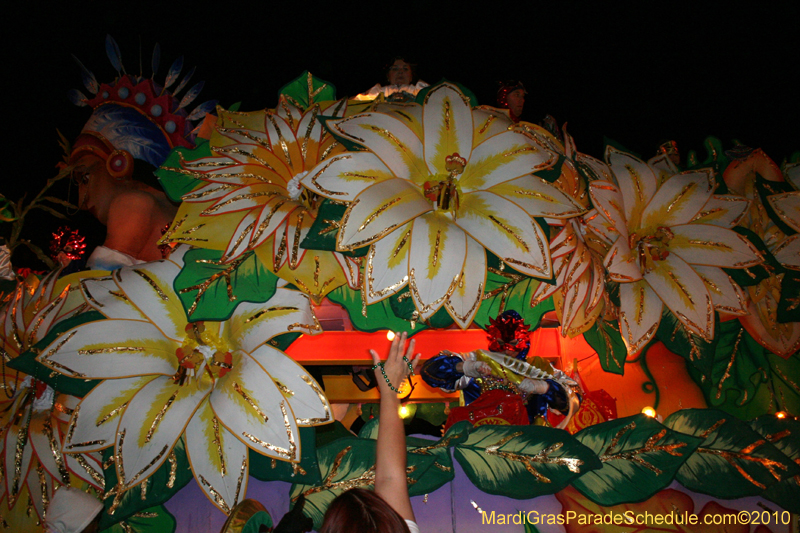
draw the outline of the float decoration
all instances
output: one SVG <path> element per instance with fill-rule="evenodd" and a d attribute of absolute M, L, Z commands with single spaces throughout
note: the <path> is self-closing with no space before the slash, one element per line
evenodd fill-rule
<path fill-rule="evenodd" d="M 591 200 L 610 227 L 606 236 L 612 245 L 604 261 L 610 279 L 620 283 L 620 328 L 630 354 L 635 354 L 654 338 L 660 322 L 663 307 L 668 308 L 689 331 L 710 341 L 714 332 L 714 309 L 729 302 L 722 296 L 737 289 L 719 267 L 747 268 L 762 261 L 751 243 L 730 229 L 746 207 L 746 202 L 730 202 L 713 194 L 715 182 L 710 170 L 680 173 L 666 156 L 657 157 L 646 163 L 624 152 L 608 147 L 605 158 L 617 182 L 595 181 L 590 184 Z"/>
<path fill-rule="evenodd" d="M 800 467 L 771 443 L 749 427 L 747 423 L 726 413 L 711 409 L 686 409 L 672 414 L 664 421 L 664 425 L 672 430 L 704 439 L 678 471 L 676 477 L 679 482 L 690 490 L 726 499 L 730 499 L 762 494 L 765 489 L 783 480 L 800 474 Z"/>
<path fill-rule="evenodd" d="M 428 494 L 454 479 L 453 461 L 450 452 L 450 447 L 465 440 L 468 434 L 468 428 L 462 425 L 462 427 L 447 431 L 441 440 L 435 441 L 420 438 L 410 437 L 406 438 L 409 465 L 413 465 L 413 471 L 415 483 L 409 487 L 409 495 L 414 496 Z M 374 418 L 364 425 L 359 434 L 359 438 L 376 440 L 378 431 L 378 419 Z"/>
<path fill-rule="evenodd" d="M 338 439 L 318 449 L 318 457 L 323 483 L 315 485 L 294 484 L 291 489 L 291 500 L 296 500 L 302 493 L 306 499 L 304 513 L 313 519 L 315 529 L 319 529 L 326 510 L 335 497 L 351 488 L 368 488 L 374 484 L 376 442 L 371 427 L 365 426 L 364 437 L 347 437 Z M 434 450 L 445 450 L 449 457 L 449 445 L 466 438 L 466 426 L 450 428 L 440 441 L 424 441 L 424 446 L 408 446 L 407 465 L 406 473 L 409 485 L 409 494 L 414 495 L 425 494 L 432 491 L 453 479 L 452 462 L 442 462 L 441 453 L 430 453 Z M 416 489 L 417 482 L 421 484 L 420 489 Z"/>
<path fill-rule="evenodd" d="M 531 172 L 548 169 L 559 159 L 542 142 L 517 130 L 507 130 L 487 138 L 488 125 L 503 118 L 470 107 L 469 98 L 455 86 L 444 82 L 418 95 L 424 105 L 408 106 L 381 105 L 382 112 L 371 112 L 326 122 L 326 127 L 338 137 L 361 145 L 369 151 L 340 154 L 311 170 L 301 183 L 311 191 L 325 197 L 349 203 L 337 235 L 337 250 L 344 251 L 371 245 L 366 260 L 363 288 L 367 304 L 372 304 L 408 286 L 421 320 L 427 320 L 443 306 L 461 328 L 469 326 L 481 302 L 486 275 L 486 248 L 526 275 L 549 278 L 552 274 L 546 236 L 531 216 L 571 217 L 582 211 L 570 198 Z"/>
<path fill-rule="evenodd" d="M 322 480 L 318 463 L 315 433 L 315 427 L 299 427 L 299 434 L 302 445 L 299 462 L 293 462 L 279 461 L 251 450 L 249 452 L 249 474 L 253 477 L 262 481 L 269 481 L 278 480 L 292 483 L 319 484 Z"/>
<path fill-rule="evenodd" d="M 210 320 L 221 321 L 229 319 L 239 303 L 244 302 L 259 303 L 267 301 L 274 295 L 279 278 L 265 268 L 255 254 L 247 253 L 228 263 L 222 262 L 222 252 L 208 249 L 191 249 L 183 256 L 184 265 L 174 282 L 174 289 L 179 296 L 189 320 L 196 321 Z"/>
<path fill-rule="evenodd" d="M 193 178 L 197 186 L 190 192 L 182 195 L 182 203 L 173 225 L 169 228 L 162 241 L 201 243 L 204 248 L 223 250 L 222 261 L 229 264 L 247 251 L 254 250 L 266 267 L 318 300 L 336 287 L 350 281 L 343 270 L 347 265 L 347 259 L 330 253 L 308 253 L 299 246 L 316 218 L 320 199 L 301 188 L 298 182 L 313 165 L 326 160 L 343 149 L 316 119 L 321 113 L 343 116 L 347 108 L 345 100 L 319 103 L 305 111 L 281 100 L 278 109 L 246 113 L 220 110 L 209 144 L 211 155 L 206 157 L 179 158 L 179 165 L 162 167 L 161 182 L 169 179 L 164 171 Z"/>
<path fill-rule="evenodd" d="M 173 533 L 176 529 L 177 523 L 174 517 L 163 505 L 144 509 L 126 519 L 116 523 L 112 523 L 107 529 L 102 524 L 102 518 L 100 529 L 106 533 Z"/>
<path fill-rule="evenodd" d="M 471 429 L 467 440 L 455 446 L 454 455 L 473 484 L 483 491 L 492 494 L 500 494 L 517 499 L 527 499 L 556 492 L 565 487 L 581 476 L 602 466 L 595 453 L 566 431 L 542 426 L 500 426 L 486 425 Z"/>
<path fill-rule="evenodd" d="M 577 440 L 592 450 L 598 457 L 602 467 L 584 474 L 572 483 L 585 497 L 602 506 L 644 501 L 670 484 L 678 470 L 702 441 L 698 439 L 666 428 L 653 418 L 642 415 L 635 415 L 584 428 L 574 436 Z"/>
<path fill-rule="evenodd" d="M 193 475 L 188 459 L 184 439 L 180 439 L 169 453 L 166 462 L 151 476 L 144 482 L 131 489 L 121 492 L 116 470 L 116 462 L 113 448 L 108 448 L 102 452 L 105 478 L 105 485 L 108 489 L 103 495 L 104 505 L 103 516 L 101 520 L 101 528 L 120 522 L 132 521 L 138 515 L 145 512 L 166 502 L 192 480 Z"/>
<path fill-rule="evenodd" d="M 750 427 L 756 431 L 782 452 L 790 459 L 796 463 L 800 460 L 800 441 L 798 437 L 800 433 L 800 422 L 786 418 L 778 418 L 772 415 L 763 415 L 750 422 Z M 770 486 L 763 494 L 765 498 L 796 514 L 800 514 L 800 479 L 797 475 L 783 480 Z"/>
<path fill-rule="evenodd" d="M 299 77 L 283 86 L 279 91 L 279 100 L 285 102 L 284 105 L 290 105 L 302 110 L 306 110 L 320 102 L 328 102 L 336 100 L 336 89 L 334 85 L 320 78 L 315 77 L 308 71 L 304 71 Z"/>
<path fill-rule="evenodd" d="M 187 323 L 183 307 L 172 286 L 181 265 L 168 260 L 120 268 L 108 279 L 89 280 L 86 284 L 97 299 L 105 299 L 100 309 L 109 319 L 76 327 L 42 353 L 39 360 L 54 370 L 67 375 L 105 380 L 83 399 L 73 418 L 67 448 L 76 451 L 96 451 L 113 445 L 117 461 L 118 495 L 148 479 L 163 463 L 179 438 L 184 434 L 193 472 L 211 501 L 227 513 L 245 493 L 248 476 L 248 448 L 283 461 L 299 462 L 301 445 L 297 428 L 331 421 L 330 407 L 317 383 L 283 353 L 264 343 L 277 335 L 295 330 L 313 334 L 319 328 L 304 294 L 279 287 L 268 308 L 248 303 L 240 304 L 229 321 Z M 129 319 L 136 312 L 147 321 Z"/>
<path fill-rule="evenodd" d="M 14 371 L 9 365 L 23 353 L 31 349 L 47 335 L 53 326 L 82 310 L 81 299 L 70 294 L 71 287 L 68 279 L 58 280 L 60 269 L 50 273 L 42 279 L 31 276 L 19 282 L 0 310 L 0 358 L 2 362 L 3 394 L 0 398 L 0 440 L 2 452 L 2 497 L 9 509 L 27 506 L 27 515 L 42 520 L 47 504 L 57 486 L 85 483 L 97 490 L 103 490 L 103 478 L 100 457 L 95 454 L 65 454 L 62 450 L 66 438 L 68 416 L 79 402 L 77 398 L 63 394 L 33 376 Z"/>
<path fill-rule="evenodd" d="M 623 375 L 627 356 L 627 348 L 619 330 L 619 326 L 617 322 L 611 322 L 598 318 L 592 326 L 586 331 L 583 334 L 585 341 L 597 352 L 602 369 L 606 372 Z"/>

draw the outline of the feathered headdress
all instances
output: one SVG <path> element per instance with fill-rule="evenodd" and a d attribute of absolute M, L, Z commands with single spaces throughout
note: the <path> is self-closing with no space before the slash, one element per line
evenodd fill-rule
<path fill-rule="evenodd" d="M 205 82 L 198 82 L 188 90 L 181 99 L 177 94 L 185 88 L 194 73 L 194 67 L 188 72 L 172 91 L 168 90 L 177 82 L 183 67 L 183 57 L 178 58 L 169 69 L 163 87 L 154 81 L 160 60 L 160 46 L 155 44 L 152 60 L 152 76 L 148 78 L 127 73 L 122 63 L 118 45 L 110 35 L 106 37 L 106 52 L 111 63 L 119 75 L 110 83 L 98 83 L 94 74 L 75 58 L 81 70 L 84 86 L 92 96 L 88 97 L 78 89 L 69 92 L 70 99 L 75 105 L 93 107 L 93 112 L 75 143 L 69 158 L 73 162 L 86 153 L 92 153 L 112 163 L 109 168 L 121 167 L 131 162 L 130 158 L 142 160 L 156 167 L 163 163 L 171 149 L 178 146 L 193 147 L 193 125 L 215 107 L 217 101 L 207 101 L 188 113 L 187 108 L 196 98 L 202 89 Z"/>

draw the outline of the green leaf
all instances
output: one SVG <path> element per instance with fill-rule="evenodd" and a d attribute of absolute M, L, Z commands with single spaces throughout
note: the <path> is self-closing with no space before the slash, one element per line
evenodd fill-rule
<path fill-rule="evenodd" d="M 696 369 L 689 367 L 690 374 L 703 391 L 708 404 L 746 421 L 764 413 L 785 410 L 792 412 L 800 412 L 800 389 L 796 376 L 800 375 L 800 355 L 796 354 L 785 359 L 766 350 L 741 327 L 738 321 L 730 321 L 721 324 L 718 331 L 718 344 L 712 370 L 712 377 L 703 377 Z"/>
<path fill-rule="evenodd" d="M 601 366 L 604 371 L 621 375 L 624 375 L 624 366 L 627 355 L 627 349 L 620 333 L 618 324 L 615 322 L 608 322 L 598 318 L 592 327 L 583 334 L 585 340 L 595 351 L 598 355 Z"/>
<path fill-rule="evenodd" d="M 765 179 L 760 175 L 756 173 L 756 180 L 755 178 L 756 189 L 759 195 L 765 211 L 770 219 L 781 231 L 787 235 L 792 235 L 797 232 L 785 223 L 775 212 L 768 200 L 769 196 L 787 192 L 792 192 L 795 190 L 789 182 L 777 182 Z"/>
<path fill-rule="evenodd" d="M 347 208 L 346 204 L 338 203 L 326 198 L 320 205 L 314 222 L 299 246 L 305 249 L 329 251 L 336 251 L 336 241 L 340 222 Z"/>
<path fill-rule="evenodd" d="M 576 478 L 601 466 L 595 454 L 564 430 L 540 426 L 487 426 L 472 429 L 467 440 L 455 446 L 455 456 L 469 478 L 482 491 L 518 499 L 527 499 L 559 491 Z"/>
<path fill-rule="evenodd" d="M 576 439 L 593 451 L 603 466 L 585 474 L 573 482 L 573 486 L 593 502 L 605 506 L 644 501 L 670 484 L 679 468 L 703 440 L 676 432 L 665 427 L 655 419 L 640 414 L 587 427 L 576 434 Z"/>
<path fill-rule="evenodd" d="M 304 111 L 316 103 L 324 101 L 331 101 L 336 100 L 336 89 L 334 85 L 320 78 L 316 78 L 309 71 L 304 71 L 301 75 L 296 78 L 282 87 L 279 92 L 280 96 L 285 98 L 292 104 L 300 108 Z"/>
<path fill-rule="evenodd" d="M 178 441 L 165 462 L 145 483 L 138 485 L 123 493 L 121 497 L 116 496 L 105 498 L 103 516 L 99 527 L 101 531 L 113 524 L 129 520 L 136 514 L 157 506 L 167 501 L 190 481 L 193 477 L 185 449 L 185 445 L 182 438 Z M 105 488 L 107 493 L 115 488 L 117 484 L 117 476 L 115 464 L 111 462 L 109 467 L 105 469 Z M 103 464 L 108 464 L 113 451 L 113 447 L 103 450 Z M 111 508 L 116 505 L 116 509 L 112 515 L 108 513 Z M 144 498 L 142 488 L 146 485 Z"/>
<path fill-rule="evenodd" d="M 192 249 L 185 254 L 184 261 L 185 265 L 174 281 L 174 287 L 181 300 L 189 320 L 194 321 L 206 320 L 223 321 L 229 319 L 239 302 L 264 303 L 274 295 L 278 278 L 263 266 L 254 253 L 248 253 L 228 263 L 222 263 L 222 251 L 203 249 Z"/>
<path fill-rule="evenodd" d="M 770 273 L 764 265 L 759 264 L 755 266 L 742 269 L 723 269 L 740 287 L 754 286 L 770 276 Z M 747 238 L 765 259 L 766 263 L 774 268 L 783 269 L 775 259 L 762 240 L 757 234 L 750 230 L 740 226 L 735 226 L 732 230 Z"/>
<path fill-rule="evenodd" d="M 710 379 L 700 380 L 699 384 L 704 393 L 709 406 L 717 407 L 726 402 L 734 402 L 739 406 L 744 405 L 756 397 L 756 390 L 763 382 L 762 376 L 766 375 L 765 369 L 770 367 L 765 355 L 766 350 L 745 331 L 738 320 L 732 320 L 720 324 L 716 333 L 714 356 L 710 375 Z"/>
<path fill-rule="evenodd" d="M 531 308 L 532 296 L 542 281 L 524 277 L 511 272 L 495 270 L 490 270 L 487 275 L 486 292 L 480 307 L 474 319 L 474 323 L 485 329 L 489 324 L 489 318 L 495 318 L 505 310 L 515 310 L 521 315 L 527 325 L 532 329 L 538 327 L 542 317 L 546 313 L 555 309 L 553 298 L 548 298 Z"/>
<path fill-rule="evenodd" d="M 131 516 L 123 522 L 117 523 L 109 528 L 104 530 L 104 533 L 174 533 L 177 523 L 174 516 L 163 506 L 158 506 L 143 510 Z"/>
<path fill-rule="evenodd" d="M 191 171 L 183 169 L 181 162 L 181 157 L 189 161 L 212 156 L 208 140 L 197 138 L 197 145 L 194 149 L 178 148 L 173 149 L 159 169 L 154 172 L 169 199 L 175 202 L 181 202 L 184 195 L 206 182 L 194 177 Z"/>
<path fill-rule="evenodd" d="M 344 285 L 329 293 L 327 297 L 331 301 L 341 306 L 347 311 L 352 324 L 357 330 L 369 332 L 388 329 L 399 333 L 406 332 L 410 336 L 427 328 L 426 325 L 418 322 L 413 325 L 410 321 L 399 317 L 395 314 L 388 298 L 366 307 L 366 317 L 362 312 L 362 303 L 361 293 Z"/>
<path fill-rule="evenodd" d="M 796 463 L 800 464 L 800 422 L 789 418 L 778 418 L 773 415 L 763 415 L 750 422 L 750 427 L 756 431 L 774 445 L 790 459 Z M 776 503 L 785 509 L 796 514 L 800 514 L 800 480 L 798 475 L 784 480 L 769 487 L 761 496 Z"/>
<path fill-rule="evenodd" d="M 68 217 L 65 215 L 46 205 L 38 204 L 32 207 L 35 209 L 39 209 L 47 212 L 53 216 L 64 220 L 68 220 Z"/>
<path fill-rule="evenodd" d="M 73 328 L 86 323 L 106 319 L 103 315 L 96 311 L 89 311 L 69 318 L 53 326 L 46 336 L 30 350 L 21 354 L 5 364 L 12 369 L 21 371 L 50 386 L 56 391 L 82 398 L 95 386 L 101 381 L 68 377 L 54 371 L 36 360 L 37 355 L 61 334 Z"/>
<path fill-rule="evenodd" d="M 451 427 L 442 438 L 437 441 L 411 437 L 406 437 L 407 459 L 407 464 L 412 471 L 410 476 L 415 482 L 408 487 L 410 496 L 428 494 L 454 479 L 454 472 L 450 448 L 466 440 L 471 428 L 471 424 L 462 422 Z M 379 426 L 379 418 L 375 417 L 364 425 L 359 433 L 359 438 L 377 439 Z"/>
<path fill-rule="evenodd" d="M 670 351 L 683 357 L 704 376 L 710 376 L 714 362 L 716 345 L 718 343 L 720 322 L 717 314 L 716 318 L 714 339 L 709 342 L 688 330 L 668 308 L 664 306 L 661 322 L 656 333 L 656 339 L 661 341 Z"/>
<path fill-rule="evenodd" d="M 777 321 L 782 323 L 795 322 L 800 322 L 800 272 L 787 268 L 783 270 L 783 277 L 781 281 L 781 293 L 777 308 Z"/>
<path fill-rule="evenodd" d="M 417 481 L 409 486 L 409 494 L 413 496 L 431 493 L 454 479 L 454 470 L 450 448 L 467 440 L 471 428 L 471 424 L 461 422 L 450 427 L 443 437 L 437 441 L 415 438 L 407 438 L 408 465 L 413 468 L 411 477 Z"/>
<path fill-rule="evenodd" d="M 766 488 L 782 480 L 800 473 L 800 467 L 778 449 L 749 427 L 747 423 L 719 410 L 709 409 L 686 409 L 674 413 L 665 420 L 664 424 L 674 430 L 704 439 L 678 471 L 676 479 L 688 489 L 720 498 L 729 499 L 758 495 Z"/>
<path fill-rule="evenodd" d="M 249 449 L 250 475 L 262 481 L 271 481 L 275 480 L 313 485 L 319 484 L 321 480 L 319 466 L 317 460 L 315 427 L 302 427 L 298 429 L 301 445 L 301 459 L 299 463 L 292 463 L 273 459 Z"/>
<path fill-rule="evenodd" d="M 717 137 L 709 136 L 704 141 L 704 146 L 706 150 L 706 158 L 703 162 L 699 162 L 696 152 L 690 151 L 687 158 L 688 169 L 697 168 L 706 168 L 710 167 L 714 169 L 715 175 L 720 176 L 728 165 L 730 160 L 724 151 L 722 143 Z M 717 194 L 727 194 L 726 186 L 724 191 L 717 189 Z M 725 186 L 724 181 L 719 180 L 719 184 L 723 187 Z"/>
<path fill-rule="evenodd" d="M 290 492 L 293 501 L 301 494 L 305 494 L 306 500 L 303 512 L 314 521 L 314 529 L 319 530 L 326 511 L 331 502 L 340 494 L 352 488 L 371 488 L 374 482 L 375 440 L 352 437 L 339 439 L 317 450 L 318 461 L 322 482 L 318 484 L 293 484 Z"/>

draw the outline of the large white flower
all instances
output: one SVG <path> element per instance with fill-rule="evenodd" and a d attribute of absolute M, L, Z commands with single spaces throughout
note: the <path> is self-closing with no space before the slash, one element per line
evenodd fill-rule
<path fill-rule="evenodd" d="M 344 100 L 316 103 L 304 111 L 282 98 L 277 109 L 248 112 L 238 112 L 219 109 L 216 124 L 209 143 L 213 155 L 193 160 L 181 160 L 181 168 L 167 167 L 166 170 L 190 176 L 204 183 L 185 195 L 177 215 L 163 240 L 196 244 L 205 248 L 224 250 L 222 261 L 231 261 L 253 249 L 266 267 L 318 299 L 345 282 L 357 285 L 358 281 L 346 276 L 351 270 L 344 255 L 318 251 L 308 254 L 300 245 L 316 218 L 320 198 L 310 194 L 298 184 L 310 168 L 345 149 L 326 131 L 319 119 L 320 115 L 343 116 L 347 106 Z"/>
<path fill-rule="evenodd" d="M 374 111 L 327 122 L 336 134 L 367 149 L 361 152 L 339 154 L 309 171 L 302 183 L 313 192 L 349 204 L 337 236 L 337 247 L 343 251 L 371 245 L 365 264 L 364 296 L 368 305 L 396 293 L 407 284 L 420 317 L 426 320 L 444 305 L 455 321 L 466 328 L 477 311 L 486 281 L 486 249 L 517 270 L 532 277 L 549 278 L 552 273 L 547 237 L 532 216 L 571 217 L 583 212 L 570 198 L 534 173 L 553 166 L 558 156 L 539 140 L 521 129 L 509 129 L 511 122 L 505 115 L 483 109 L 472 109 L 467 97 L 454 85 L 444 83 L 429 90 L 422 104 L 383 104 Z"/>
<path fill-rule="evenodd" d="M 784 223 L 798 233 L 787 237 L 777 244 L 772 251 L 778 261 L 790 268 L 800 270 L 800 163 L 785 166 L 784 173 L 787 181 L 794 185 L 795 191 L 772 195 L 768 197 L 769 204 Z"/>
<path fill-rule="evenodd" d="M 40 361 L 65 375 L 104 380 L 83 399 L 71 418 L 65 452 L 95 451 L 114 445 L 120 493 L 143 482 L 165 461 L 176 442 L 183 435 L 194 476 L 212 502 L 227 513 L 246 493 L 248 473 L 248 448 L 279 460 L 298 462 L 300 458 L 299 427 L 331 422 L 330 406 L 318 385 L 299 365 L 268 343 L 275 336 L 289 331 L 311 333 L 319 329 L 305 293 L 279 287 L 271 300 L 264 304 L 241 303 L 227 322 L 188 323 L 181 302 L 173 290 L 173 280 L 180 270 L 181 251 L 166 260 L 123 268 L 106 277 L 85 281 L 82 285 L 86 300 L 109 319 L 79 326 L 65 333 L 41 353 Z"/>
<path fill-rule="evenodd" d="M 757 252 L 746 239 L 730 229 L 742 216 L 749 204 L 743 197 L 714 195 L 714 181 L 710 169 L 675 174 L 676 169 L 664 155 L 646 163 L 624 152 L 609 147 L 606 159 L 617 183 L 600 180 L 590 183 L 590 191 L 593 203 L 607 223 L 605 230 L 612 245 L 604 260 L 610 280 L 620 282 L 620 328 L 629 353 L 635 353 L 651 340 L 659 325 L 664 303 L 686 328 L 705 339 L 714 338 L 714 308 L 744 314 L 745 299 L 742 291 L 719 267 L 744 268 L 758 264 L 761 260 Z"/>
<path fill-rule="evenodd" d="M 32 276 L 20 282 L 0 311 L 0 355 L 3 359 L 2 387 L 4 392 L 0 396 L 0 448 L 3 454 L 2 469 L 2 499 L 11 509 L 27 491 L 36 514 L 41 519 L 55 488 L 62 484 L 69 484 L 75 479 L 89 483 L 101 491 L 104 484 L 100 456 L 95 454 L 66 455 L 61 452 L 69 414 L 78 402 L 77 398 L 62 394 L 57 396 L 52 388 L 31 376 L 12 370 L 5 365 L 43 339 L 58 322 L 73 315 L 80 310 L 83 299 L 78 291 L 71 291 L 70 278 L 57 279 L 60 271 L 54 271 L 40 280 Z M 24 505 L 29 503 L 26 497 Z"/>

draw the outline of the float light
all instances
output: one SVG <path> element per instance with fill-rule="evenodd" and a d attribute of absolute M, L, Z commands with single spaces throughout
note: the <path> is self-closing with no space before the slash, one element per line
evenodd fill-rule
<path fill-rule="evenodd" d="M 394 331 L 388 330 L 386 334 L 387 339 L 390 341 L 394 340 L 394 339 L 396 335 Z"/>
<path fill-rule="evenodd" d="M 654 418 L 656 417 L 656 412 L 654 408 L 650 406 L 647 406 L 643 408 L 641 412 L 645 415 L 649 417 Z"/>
<path fill-rule="evenodd" d="M 776 418 L 781 419 L 783 419 L 787 417 L 787 413 L 783 411 L 779 411 L 775 413 Z"/>
<path fill-rule="evenodd" d="M 401 418 L 407 418 L 411 415 L 411 411 L 409 407 L 405 404 L 400 406 L 398 413 Z"/>

